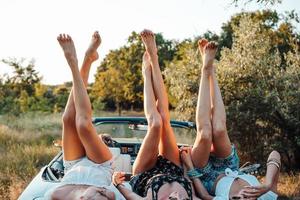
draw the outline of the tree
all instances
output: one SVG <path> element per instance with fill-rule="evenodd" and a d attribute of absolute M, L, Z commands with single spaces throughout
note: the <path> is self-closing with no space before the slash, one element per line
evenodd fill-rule
<path fill-rule="evenodd" d="M 25 90 L 21 91 L 21 93 L 19 99 L 20 109 L 22 113 L 24 113 L 28 111 L 29 107 L 29 97 L 26 91 Z"/>
<path fill-rule="evenodd" d="M 171 101 L 172 105 L 176 108 L 176 112 L 181 114 L 178 114 L 178 119 L 185 120 L 194 121 L 195 115 L 195 108 L 197 100 L 197 96 L 199 84 L 201 62 L 199 53 L 195 52 L 196 45 L 196 41 L 186 40 L 178 44 L 176 48 L 177 50 L 173 60 L 168 64 L 163 73 L 167 83 L 169 90 L 169 94 L 173 100 Z"/>
<path fill-rule="evenodd" d="M 94 96 L 98 96 L 103 98 L 109 98 L 113 99 L 116 104 L 119 115 L 121 115 L 121 103 L 125 101 L 126 101 L 125 96 L 125 94 L 124 94 L 126 90 L 129 91 L 128 85 L 126 85 L 125 80 L 124 73 L 121 73 L 120 69 L 110 68 L 110 69 L 101 73 L 98 73 L 98 75 L 93 88 Z"/>
<path fill-rule="evenodd" d="M 34 59 L 25 64 L 26 59 L 9 58 L 11 59 L 3 59 L 2 62 L 8 65 L 13 68 L 13 72 L 12 76 L 5 75 L 2 79 L 1 88 L 1 98 L 0 113 L 12 113 L 17 115 L 21 112 L 27 111 L 30 107 L 30 98 L 35 95 L 35 89 L 34 85 L 40 83 L 41 78 L 35 70 L 34 67 Z"/>
<path fill-rule="evenodd" d="M 13 69 L 13 75 L 4 81 L 7 86 L 13 87 L 12 88 L 14 92 L 15 90 L 16 94 L 16 95 L 20 95 L 21 91 L 25 90 L 29 96 L 33 95 L 34 93 L 34 84 L 39 83 L 42 79 L 38 74 L 34 68 L 35 66 L 35 62 L 36 61 L 32 60 L 27 63 L 25 63 L 26 59 L 22 59 L 18 60 L 14 58 L 9 58 L 11 59 L 3 59 L 2 62 L 12 67 Z M 27 66 L 22 66 L 25 65 Z"/>
<path fill-rule="evenodd" d="M 47 87 L 44 85 L 40 83 L 36 83 L 34 86 L 35 92 L 35 96 L 38 97 L 42 98 L 47 91 Z"/>
<path fill-rule="evenodd" d="M 290 169 L 294 164 L 299 170 L 300 166 L 300 86 L 300 59 L 299 40 L 295 40 L 292 45 L 292 49 L 287 53 L 285 58 L 287 62 L 287 66 L 285 71 L 283 75 L 280 80 L 283 89 L 279 91 L 276 97 L 278 103 L 275 114 L 271 119 L 273 124 L 279 125 L 277 126 L 280 127 L 282 135 L 284 140 L 280 144 L 281 149 L 283 149 L 286 156 L 287 156 L 290 165 Z M 278 139 L 282 140 L 282 138 Z"/>
<path fill-rule="evenodd" d="M 233 44 L 231 49 L 224 49 L 221 54 L 222 56 L 219 65 L 219 79 L 225 101 L 225 105 L 227 105 L 227 117 L 229 133 L 237 140 L 243 152 L 247 152 L 246 157 L 258 160 L 262 160 L 270 150 L 275 148 L 282 152 L 285 157 L 290 158 L 290 153 L 300 148 L 295 135 L 299 133 L 299 123 L 300 119 L 297 113 L 292 113 L 294 109 L 300 109 L 296 104 L 300 101 L 295 99 L 300 95 L 298 87 L 287 87 L 287 83 L 299 76 L 299 65 L 296 67 L 298 59 L 292 61 L 295 65 L 289 64 L 282 68 L 282 60 L 278 46 L 274 44 L 273 35 L 278 30 L 272 30 L 264 26 L 262 21 L 259 23 L 248 16 L 241 17 L 239 26 L 233 26 L 234 36 Z M 288 73 L 291 68 L 294 73 Z M 299 51 L 295 50 L 296 54 L 299 55 Z"/>
<path fill-rule="evenodd" d="M 56 87 L 53 89 L 53 93 L 52 95 L 48 95 L 49 97 L 53 96 L 54 107 L 53 110 L 56 113 L 62 112 L 64 109 L 67 103 L 67 102 L 71 88 L 70 85 L 68 88 L 67 83 L 63 84 L 65 85 L 60 85 Z M 49 99 L 51 99 L 50 97 Z"/>
<path fill-rule="evenodd" d="M 232 16 L 230 20 L 222 25 L 222 31 L 218 40 L 220 50 L 224 47 L 231 49 L 233 41 L 233 26 L 239 26 L 240 22 L 240 19 L 246 16 L 250 18 L 255 22 L 260 24 L 265 31 L 268 32 L 268 37 L 270 35 L 271 43 L 278 48 L 282 61 L 281 65 L 284 66 L 285 64 L 284 56 L 291 48 L 290 44 L 292 43 L 293 38 L 297 37 L 297 33 L 294 33 L 295 28 L 292 24 L 299 23 L 299 17 L 295 11 L 286 12 L 285 14 L 279 14 L 275 11 L 269 10 L 261 10 L 263 11 L 247 12 L 242 12 Z M 219 61 L 219 54 L 217 54 L 217 58 Z"/>
<path fill-rule="evenodd" d="M 219 80 L 227 109 L 227 117 L 229 133 L 234 136 L 244 152 L 248 152 L 251 158 L 262 159 L 257 155 L 264 155 L 265 144 L 260 142 L 264 137 L 264 141 L 269 141 L 275 132 L 274 128 L 264 120 L 271 110 L 264 112 L 267 108 L 271 109 L 271 105 L 266 102 L 265 98 L 273 94 L 272 88 L 276 87 L 277 82 L 274 78 L 280 76 L 280 57 L 278 51 L 274 50 L 271 43 L 271 39 L 266 33 L 265 29 L 262 28 L 261 24 L 254 21 L 248 15 L 241 18 L 238 26 L 233 26 L 234 36 L 233 45 L 231 49 L 223 49 L 221 58 L 218 69 L 220 75 Z"/>
<path fill-rule="evenodd" d="M 122 106 L 129 105 L 131 106 L 136 105 L 142 106 L 143 86 L 141 69 L 142 59 L 144 48 L 140 36 L 136 32 L 132 32 L 128 39 L 127 44 L 119 48 L 120 49 L 110 51 L 108 55 L 104 59 L 98 68 L 95 78 L 95 82 L 92 88 L 92 95 L 95 102 L 106 101 L 106 102 L 113 101 L 120 115 L 121 113 Z M 156 40 L 160 57 L 159 61 L 162 69 L 165 67 L 165 63 L 172 59 L 175 51 L 172 41 L 165 40 L 161 34 L 156 34 Z"/>
<path fill-rule="evenodd" d="M 250 13 L 238 14 L 238 20 L 230 25 L 232 41 L 230 47 L 221 49 L 220 62 L 215 62 L 217 66 L 217 74 L 226 107 L 228 131 L 233 141 L 238 144 L 243 159 L 259 161 L 263 161 L 270 150 L 275 148 L 282 152 L 285 160 L 291 160 L 285 165 L 299 163 L 299 110 L 299 72 L 299 35 L 294 32 L 295 28 L 284 20 L 277 20 L 275 15 L 271 13 L 256 12 Z M 198 92 L 200 59 L 196 49 L 195 40 L 186 40 L 179 44 L 174 58 L 167 66 L 164 73 L 168 84 L 170 92 L 175 99 L 176 110 L 180 112 L 181 119 L 194 120 L 195 116 L 196 101 Z M 292 157 L 298 158 L 295 162 Z"/>

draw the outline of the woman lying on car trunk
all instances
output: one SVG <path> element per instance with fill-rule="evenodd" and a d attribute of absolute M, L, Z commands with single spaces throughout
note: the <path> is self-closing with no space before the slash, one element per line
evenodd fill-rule
<path fill-rule="evenodd" d="M 109 149 L 97 134 L 92 122 L 92 111 L 89 97 L 87 93 L 86 86 L 88 82 L 88 77 L 91 65 L 98 57 L 97 49 L 101 43 L 101 39 L 99 33 L 95 32 L 92 37 L 91 43 L 86 52 L 82 66 L 80 70 L 78 68 L 78 62 L 75 47 L 71 37 L 64 34 L 59 35 L 57 39 L 64 53 L 65 57 L 72 72 L 73 84 L 63 116 L 62 146 L 63 150 L 64 168 L 65 174 L 58 186 L 47 192 L 46 197 L 55 200 L 67 200 L 80 199 L 85 200 L 89 199 L 102 200 L 107 200 L 124 199 L 111 183 L 112 169 L 112 155 Z"/>
<path fill-rule="evenodd" d="M 150 30 L 146 30 L 141 33 L 142 40 L 146 49 L 143 58 L 142 70 L 144 79 L 144 110 L 148 123 L 148 130 L 133 166 L 133 176 L 130 182 L 133 191 L 128 190 L 122 183 L 125 178 L 124 174 L 120 172 L 114 173 L 113 182 L 126 199 L 133 200 L 147 199 L 151 200 L 170 199 L 176 200 L 199 199 L 195 195 L 190 181 L 184 177 L 183 170 L 180 166 L 180 158 L 175 136 L 171 127 L 170 122 L 168 97 L 166 91 L 159 66 L 156 43 L 154 34 Z M 198 179 L 199 187 L 196 189 L 199 189 L 198 193 L 205 195 L 207 192 Z"/>
<path fill-rule="evenodd" d="M 265 179 L 265 183 L 261 184 L 255 176 L 244 174 L 238 171 L 239 167 L 239 160 L 235 146 L 231 144 L 230 140 L 227 133 L 226 124 L 226 117 L 225 110 L 221 94 L 215 74 L 216 69 L 213 64 L 217 48 L 215 43 L 203 39 L 198 42 L 198 46 L 203 62 L 198 98 L 196 113 L 197 136 L 193 148 L 182 153 L 181 157 L 189 171 L 187 173 L 192 180 L 200 179 L 210 194 L 216 199 L 254 199 L 269 200 L 277 198 L 276 191 L 281 162 L 279 153 L 274 151 L 270 154 L 267 163 L 267 173 Z"/>

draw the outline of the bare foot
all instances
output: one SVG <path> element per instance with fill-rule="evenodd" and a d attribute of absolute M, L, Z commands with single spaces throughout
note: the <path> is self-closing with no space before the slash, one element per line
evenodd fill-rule
<path fill-rule="evenodd" d="M 205 46 L 206 46 L 208 42 L 209 41 L 204 38 L 203 38 L 199 40 L 198 43 L 198 48 L 202 57 L 203 58 Z"/>
<path fill-rule="evenodd" d="M 153 56 L 157 55 L 157 49 L 155 40 L 155 36 L 153 32 L 149 30 L 146 30 L 145 28 L 145 30 L 141 32 L 141 35 L 140 33 L 143 42 L 145 46 L 146 50 L 151 58 L 152 55 Z"/>
<path fill-rule="evenodd" d="M 90 45 L 87 50 L 85 54 L 85 59 L 86 59 L 91 62 L 92 62 L 98 59 L 99 57 L 98 52 L 97 54 L 97 50 L 101 43 L 101 38 L 98 32 L 99 31 L 95 31 L 92 37 Z"/>
<path fill-rule="evenodd" d="M 204 53 L 202 57 L 203 58 L 202 63 L 203 61 L 203 69 L 213 72 L 213 62 L 216 54 L 217 48 L 217 44 L 214 42 L 208 42 L 205 46 L 203 50 L 204 50 L 203 53 Z"/>
<path fill-rule="evenodd" d="M 61 46 L 64 53 L 66 59 L 70 67 L 78 67 L 78 63 L 75 46 L 73 41 L 71 37 L 69 35 L 65 34 L 60 34 L 57 38 L 58 41 L 60 45 Z"/>
<path fill-rule="evenodd" d="M 98 32 L 99 31 L 95 31 L 92 36 L 92 38 L 89 46 L 87 50 L 86 51 L 83 63 L 81 68 L 80 71 L 82 78 L 86 86 L 88 82 L 88 80 L 90 69 L 92 63 L 99 58 L 99 56 L 97 52 L 97 50 L 101 43 L 101 38 Z"/>
<path fill-rule="evenodd" d="M 144 52 L 143 57 L 142 70 L 143 76 L 145 76 L 147 75 L 145 74 L 150 72 L 151 74 L 151 68 L 150 57 L 148 53 L 149 52 Z"/>

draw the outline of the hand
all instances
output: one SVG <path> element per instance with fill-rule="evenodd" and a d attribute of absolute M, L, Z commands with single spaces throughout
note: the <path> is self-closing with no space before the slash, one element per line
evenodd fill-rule
<path fill-rule="evenodd" d="M 112 181 L 115 186 L 121 184 L 125 181 L 125 173 L 123 172 L 114 172 L 112 177 Z"/>
<path fill-rule="evenodd" d="M 107 134 L 103 133 L 105 134 L 100 134 L 100 136 L 102 140 L 107 146 L 112 147 L 114 146 L 112 137 L 108 134 Z"/>
<path fill-rule="evenodd" d="M 180 154 L 181 160 L 183 163 L 188 169 L 189 170 L 194 168 L 191 155 L 191 147 L 181 147 L 180 150 Z"/>
<path fill-rule="evenodd" d="M 262 184 L 258 186 L 245 186 L 244 189 L 243 189 L 238 193 L 241 195 L 247 198 L 253 198 L 255 199 L 266 193 L 270 190 L 270 187 L 268 185 Z"/>

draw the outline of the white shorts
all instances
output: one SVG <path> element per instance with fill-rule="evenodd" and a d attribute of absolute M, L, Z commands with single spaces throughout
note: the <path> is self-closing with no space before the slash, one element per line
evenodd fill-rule
<path fill-rule="evenodd" d="M 115 193 L 116 200 L 125 200 L 125 199 L 115 186 L 114 187 L 111 180 L 113 172 L 114 165 L 113 167 L 114 161 L 113 163 L 114 158 L 103 163 L 98 164 L 85 157 L 82 158 L 77 160 L 69 161 L 64 160 L 64 164 L 65 174 L 61 181 L 60 186 L 68 184 L 76 184 L 89 185 L 99 187 L 104 187 Z M 131 190 L 130 186 L 128 183 L 124 185 Z"/>
<path fill-rule="evenodd" d="M 100 164 L 96 163 L 92 161 L 86 157 L 84 157 L 77 160 L 71 161 L 64 161 L 65 174 L 61 181 L 63 185 L 69 184 L 84 185 L 89 185 L 99 187 L 109 186 L 111 183 L 111 179 L 113 171 L 112 167 L 113 161 L 112 159 L 107 161 Z"/>
<path fill-rule="evenodd" d="M 107 161 L 103 163 L 99 164 L 92 161 L 86 157 L 84 157 L 77 160 L 69 161 L 64 161 L 64 168 L 65 174 L 59 183 L 53 184 L 53 187 L 48 190 L 44 195 L 43 200 L 51 200 L 51 196 L 54 191 L 59 187 L 69 184 L 82 185 L 89 185 L 99 187 L 104 187 L 110 189 L 116 193 L 116 191 L 111 189 L 112 185 L 111 183 L 111 179 L 113 171 L 112 169 L 113 159 Z M 121 199 L 123 198 L 118 198 Z"/>

